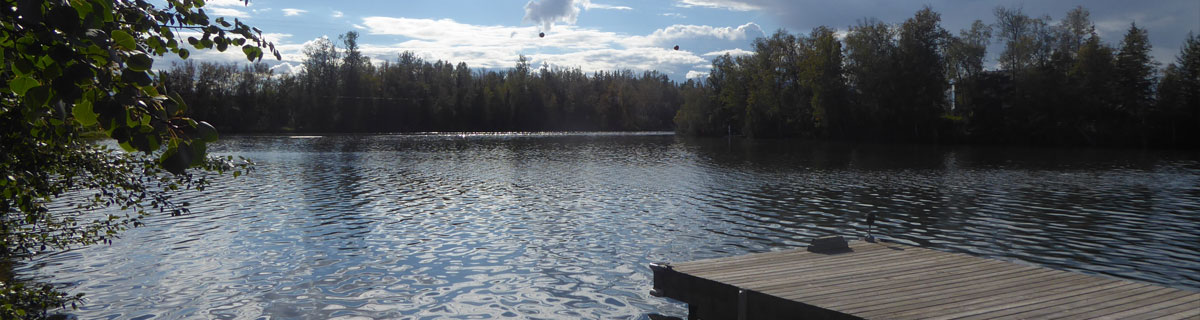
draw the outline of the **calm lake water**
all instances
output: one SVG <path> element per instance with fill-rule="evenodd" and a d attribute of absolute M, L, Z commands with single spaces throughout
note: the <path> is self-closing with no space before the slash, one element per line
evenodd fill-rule
<path fill-rule="evenodd" d="M 638 134 L 480 134 L 291 137 L 269 136 L 226 137 L 212 151 L 243 156 L 258 163 L 257 171 L 204 192 L 182 196 L 194 206 L 192 216 L 150 218 L 148 226 L 131 230 L 114 243 L 43 256 L 18 268 L 24 275 L 64 285 L 71 293 L 85 293 L 89 303 L 73 313 L 84 319 L 205 318 L 646 318 L 649 313 L 685 316 L 686 306 L 648 295 L 652 280 L 648 263 L 718 257 L 804 246 L 810 238 L 827 235 L 864 236 L 866 214 L 878 213 L 877 235 L 913 245 L 1200 291 L 1200 154 L 1193 151 L 1166 151 L 864 145 L 778 141 L 693 140 L 660 133 Z"/>

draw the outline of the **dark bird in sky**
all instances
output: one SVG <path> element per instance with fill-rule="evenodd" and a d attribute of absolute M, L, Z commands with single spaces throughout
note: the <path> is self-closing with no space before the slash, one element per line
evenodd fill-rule
<path fill-rule="evenodd" d="M 540 38 L 544 38 L 545 37 L 545 33 L 543 32 L 539 32 L 539 36 Z"/>
<path fill-rule="evenodd" d="M 677 50 L 675 51 L 679 50 L 680 47 L 677 45 L 675 45 L 674 48 L 674 50 Z"/>

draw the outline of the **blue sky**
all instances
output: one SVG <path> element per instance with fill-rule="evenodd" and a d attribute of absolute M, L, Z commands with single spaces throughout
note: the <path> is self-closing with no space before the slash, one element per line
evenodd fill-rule
<path fill-rule="evenodd" d="M 726 52 L 748 54 L 752 40 L 783 27 L 794 33 L 805 33 L 822 24 L 844 31 L 864 16 L 899 24 L 927 3 L 943 15 L 943 27 L 955 33 L 977 19 L 992 23 L 992 9 L 998 6 L 1020 7 L 1031 16 L 1047 15 L 1056 20 L 1078 4 L 1088 8 L 1102 38 L 1116 46 L 1132 21 L 1149 30 L 1156 58 L 1165 63 L 1172 61 L 1188 31 L 1200 32 L 1200 1 L 1189 0 L 995 1 L 947 0 L 907 1 L 861 0 L 828 1 L 792 0 L 675 0 L 653 1 L 603 0 L 447 0 L 432 1 L 318 0 L 252 0 L 248 7 L 239 0 L 209 0 L 206 9 L 211 16 L 235 17 L 263 30 L 283 53 L 283 62 L 264 58 L 280 72 L 297 72 L 304 44 L 325 36 L 337 42 L 337 35 L 353 30 L 359 32 L 361 50 L 376 62 L 394 59 L 400 52 L 411 51 L 426 59 L 468 63 L 472 68 L 508 68 L 515 64 L 518 55 L 529 56 L 534 66 L 579 67 L 586 71 L 629 69 L 636 71 L 657 70 L 676 80 L 705 75 L 713 57 Z M 192 56 L 199 60 L 245 61 L 237 52 L 221 54 L 212 52 Z M 1001 47 L 995 43 L 988 54 L 992 57 Z M 538 32 L 546 32 L 546 38 L 538 38 Z"/>

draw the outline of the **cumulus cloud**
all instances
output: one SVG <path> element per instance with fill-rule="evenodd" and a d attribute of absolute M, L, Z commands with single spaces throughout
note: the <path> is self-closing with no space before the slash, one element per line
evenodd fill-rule
<path fill-rule="evenodd" d="M 551 30 L 554 23 L 561 22 L 574 25 L 581 9 L 576 4 L 574 0 L 542 0 L 540 1 L 532 0 L 525 5 L 525 14 L 523 21 L 542 25 L 542 28 L 547 31 Z"/>
<path fill-rule="evenodd" d="M 588 71 L 630 69 L 635 70 L 655 70 L 666 73 L 678 72 L 681 65 L 691 65 L 705 60 L 690 53 L 661 48 L 629 48 L 627 49 L 608 49 L 588 50 L 559 54 L 536 54 L 531 56 L 537 60 L 544 61 L 553 65 L 578 66 Z"/>
<path fill-rule="evenodd" d="M 289 62 L 283 62 L 279 64 L 271 67 L 270 69 L 275 75 L 292 74 L 298 73 L 303 69 L 303 65 L 298 64 L 294 65 Z"/>
<path fill-rule="evenodd" d="M 706 57 L 718 57 L 727 54 L 734 56 L 749 55 L 755 53 L 752 51 L 744 50 L 739 48 L 730 49 L 715 51 L 702 54 L 701 56 Z"/>
<path fill-rule="evenodd" d="M 685 79 L 702 79 L 708 76 L 709 75 L 709 71 L 696 70 L 690 70 L 685 74 Z"/>
<path fill-rule="evenodd" d="M 680 0 L 677 4 L 677 6 L 684 7 L 696 7 L 715 8 L 739 11 L 750 11 L 763 9 L 763 7 L 753 2 L 757 1 L 721 0 Z"/>
<path fill-rule="evenodd" d="M 332 13 L 332 17 L 335 18 L 340 18 L 344 16 L 344 13 L 340 11 L 336 10 L 335 9 Z"/>
<path fill-rule="evenodd" d="M 633 8 L 626 6 L 619 6 L 597 3 L 595 3 L 590 0 L 531 0 L 525 6 L 525 15 L 523 19 L 524 22 L 541 25 L 543 30 L 550 31 L 555 23 L 574 24 L 582 10 L 600 9 L 611 10 L 632 10 Z"/>
<path fill-rule="evenodd" d="M 251 16 L 246 10 L 242 9 L 251 6 L 243 0 L 211 0 L 205 2 L 205 11 L 211 16 L 229 17 L 238 18 L 247 18 Z"/>
<path fill-rule="evenodd" d="M 242 18 L 247 18 L 251 16 L 247 12 L 242 10 L 225 7 L 213 7 L 206 10 L 210 15 L 215 16 L 231 17 Z"/>
<path fill-rule="evenodd" d="M 374 16 L 363 18 L 352 26 L 364 34 L 376 37 L 397 39 L 392 43 L 360 42 L 360 51 L 374 62 L 394 61 L 399 53 L 409 51 L 427 60 L 438 60 L 466 63 L 474 68 L 503 69 L 512 67 L 519 55 L 525 55 L 533 66 L 549 66 L 581 69 L 587 72 L 628 69 L 636 72 L 656 70 L 681 81 L 691 71 L 701 72 L 710 62 L 711 58 L 698 54 L 721 48 L 743 47 L 760 30 L 753 24 L 725 27 L 703 26 L 671 26 L 643 35 L 633 35 L 568 25 L 557 26 L 553 34 L 548 33 L 544 38 L 538 36 L 539 28 L 534 26 L 479 25 L 463 23 L 450 19 L 419 19 Z M 277 75 L 302 72 L 303 48 L 327 36 L 305 39 L 293 40 L 291 34 L 264 34 L 266 38 L 274 42 L 284 61 L 265 59 Z M 193 51 L 193 58 L 198 60 L 244 63 L 245 59 L 239 50 L 230 50 L 224 53 L 207 50 Z M 658 42 L 684 41 L 683 47 L 697 50 L 674 50 L 671 45 L 660 45 Z M 721 43 L 715 48 L 700 43 L 714 42 Z M 688 41 L 695 41 L 696 46 L 688 45 Z"/>
<path fill-rule="evenodd" d="M 205 7 L 224 7 L 237 6 L 241 7 L 250 6 L 243 0 L 211 0 L 205 2 Z"/>
<path fill-rule="evenodd" d="M 626 6 L 620 6 L 604 4 L 595 3 L 590 1 L 583 1 L 584 8 L 588 10 L 594 9 L 611 10 L 633 10 L 633 8 Z"/>
<path fill-rule="evenodd" d="M 291 8 L 285 8 L 280 10 L 283 11 L 283 12 L 285 16 L 297 16 L 304 13 L 309 12 L 306 10 Z"/>
<path fill-rule="evenodd" d="M 638 36 L 630 37 L 626 42 L 634 46 L 659 46 L 675 42 L 677 40 L 695 38 L 712 38 L 730 41 L 754 39 L 765 35 L 761 27 L 756 24 L 751 22 L 737 27 L 716 27 L 701 25 L 674 25 L 661 29 L 656 30 L 648 36 Z"/>
<path fill-rule="evenodd" d="M 426 59 L 468 63 L 471 67 L 492 68 L 510 68 L 519 55 L 525 54 L 533 65 L 548 65 L 564 67 L 578 67 L 586 71 L 629 69 L 639 71 L 656 70 L 679 77 L 699 65 L 706 65 L 710 60 L 687 50 L 678 50 L 656 43 L 671 40 L 699 40 L 715 38 L 730 46 L 736 46 L 761 32 L 756 25 L 749 24 L 738 27 L 679 26 L 660 29 L 650 35 L 638 36 L 567 25 L 559 26 L 554 33 L 540 39 L 537 27 L 465 24 L 449 19 L 424 19 L 381 17 L 366 17 L 361 20 L 366 34 L 399 36 L 406 39 L 401 42 L 392 44 L 365 44 L 360 48 L 365 55 L 382 60 L 394 60 L 397 54 L 404 51 L 411 51 Z"/>

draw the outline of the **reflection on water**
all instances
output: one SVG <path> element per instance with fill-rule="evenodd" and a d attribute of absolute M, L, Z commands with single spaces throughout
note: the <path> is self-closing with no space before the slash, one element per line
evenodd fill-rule
<path fill-rule="evenodd" d="M 111 244 L 40 257 L 17 270 L 86 293 L 89 303 L 77 313 L 83 318 L 256 318 L 327 318 L 357 316 L 382 318 L 644 318 L 647 313 L 685 315 L 685 306 L 649 296 L 651 262 L 692 260 L 801 246 L 813 237 L 835 234 L 859 237 L 865 233 L 864 216 L 875 211 L 880 217 L 875 230 L 886 237 L 921 246 L 1200 290 L 1200 158 L 1193 152 L 862 145 L 773 141 L 689 140 L 665 134 L 568 134 L 472 135 L 434 135 L 225 138 L 215 152 L 246 156 L 259 164 L 254 174 L 185 198 L 196 205 L 193 215 L 178 218 L 156 217 Z"/>

